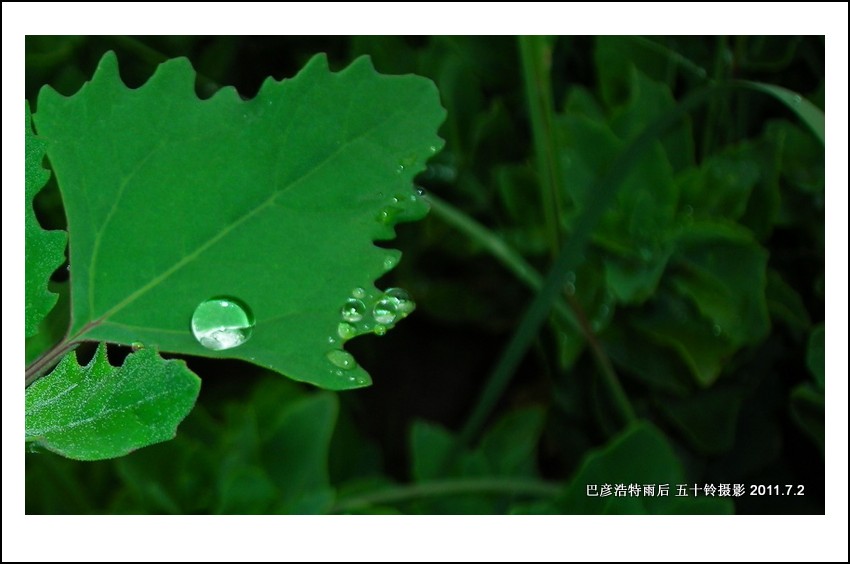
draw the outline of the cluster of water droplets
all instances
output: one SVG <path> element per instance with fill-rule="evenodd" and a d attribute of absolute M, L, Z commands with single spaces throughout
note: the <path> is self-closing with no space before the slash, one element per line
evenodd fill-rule
<path fill-rule="evenodd" d="M 368 294 L 364 288 L 355 288 L 342 306 L 340 312 L 340 320 L 337 327 L 337 336 L 343 341 L 365 333 L 373 333 L 377 335 L 383 335 L 394 326 L 396 322 L 410 314 L 415 309 L 415 305 L 405 290 L 398 288 L 390 288 L 381 293 Z"/>
<path fill-rule="evenodd" d="M 326 355 L 335 375 L 344 377 L 358 365 L 352 355 L 341 348 L 346 341 L 356 336 L 368 333 L 383 335 L 401 319 L 407 316 L 416 308 L 406 291 L 399 288 L 390 288 L 382 292 L 374 291 L 370 292 L 363 288 L 358 287 L 353 289 L 350 295 L 344 302 L 340 309 L 340 319 L 336 329 L 336 335 L 331 335 L 327 339 L 329 345 L 341 347 L 331 349 Z M 365 384 L 367 380 L 361 375 L 349 374 L 348 378 L 352 383 Z"/>

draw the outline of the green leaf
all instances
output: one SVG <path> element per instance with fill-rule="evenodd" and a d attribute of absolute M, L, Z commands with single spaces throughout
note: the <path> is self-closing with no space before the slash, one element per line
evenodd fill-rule
<path fill-rule="evenodd" d="M 26 389 L 26 439 L 67 457 L 82 460 L 96 460 L 121 456 L 141 447 L 173 438 L 178 424 L 194 406 L 200 387 L 200 380 L 188 369 L 183 361 L 162 359 L 154 349 L 145 348 L 129 355 L 120 368 L 113 367 L 108 362 L 105 344 L 100 344 L 93 359 L 84 368 L 78 364 L 75 353 L 66 355 L 55 370 Z"/>
<path fill-rule="evenodd" d="M 638 333 L 625 322 L 611 325 L 604 333 L 604 344 L 606 352 L 618 367 L 618 372 L 635 379 L 652 388 L 679 396 L 686 395 L 693 387 L 688 375 L 688 365 L 676 355 L 670 354 L 669 350 Z"/>
<path fill-rule="evenodd" d="M 578 514 L 593 514 L 652 513 L 656 514 L 685 513 L 732 513 L 732 503 L 721 498 L 675 497 L 677 484 L 686 484 L 682 465 L 665 436 L 651 424 L 639 423 L 629 428 L 604 447 L 588 454 L 568 485 L 558 503 L 563 513 Z M 622 485 L 634 484 L 643 485 L 669 485 L 669 496 L 604 497 L 587 495 L 587 485 Z"/>
<path fill-rule="evenodd" d="M 818 446 L 820 450 L 824 453 L 825 441 L 825 397 L 823 389 L 817 389 L 811 382 L 798 385 L 791 393 L 790 400 L 791 414 L 796 422 L 811 438 Z"/>
<path fill-rule="evenodd" d="M 131 91 L 119 79 L 115 54 L 105 55 L 91 81 L 68 99 L 47 88 L 41 91 L 35 120 L 39 133 L 48 141 L 48 153 L 66 205 L 73 267 L 71 341 L 102 340 L 126 344 L 141 342 L 168 352 L 245 360 L 300 380 L 331 389 L 359 388 L 371 382 L 367 373 L 343 352 L 338 328 L 341 309 L 356 288 L 362 288 L 367 316 L 348 336 L 373 330 L 378 324 L 369 313 L 382 297 L 373 282 L 398 262 L 399 251 L 376 247 L 372 241 L 393 238 L 395 223 L 423 218 L 429 206 L 413 192 L 412 179 L 442 144 L 435 131 L 445 115 L 432 82 L 413 76 L 390 77 L 378 75 L 365 57 L 338 73 L 330 73 L 325 56 L 314 57 L 294 79 L 265 82 L 254 99 L 242 101 L 233 88 L 224 88 L 207 100 L 199 100 L 194 92 L 195 75 L 185 58 L 163 63 L 146 85 Z M 232 297 L 252 311 L 255 323 L 251 337 L 235 349 L 211 350 L 196 341 L 189 326 L 198 305 L 213 297 Z"/>
<path fill-rule="evenodd" d="M 530 407 L 509 412 L 490 429 L 482 439 L 478 449 L 487 460 L 494 475 L 511 476 L 536 476 L 536 461 L 535 454 L 545 421 L 545 412 L 540 407 Z"/>
<path fill-rule="evenodd" d="M 825 117 L 824 112 L 807 99 L 797 93 L 786 88 L 770 84 L 750 81 L 743 81 L 743 84 L 755 90 L 763 92 L 773 97 L 790 109 L 803 121 L 822 144 L 825 144 Z"/>
<path fill-rule="evenodd" d="M 743 401 L 743 390 L 728 386 L 718 385 L 683 398 L 664 398 L 657 401 L 658 409 L 668 417 L 681 431 L 685 438 L 698 450 L 709 455 L 715 455 L 726 452 L 731 449 L 734 443 L 738 419 Z"/>
<path fill-rule="evenodd" d="M 329 483 L 328 464 L 328 452 L 338 412 L 338 401 L 335 395 L 328 393 L 321 393 L 289 404 L 280 414 L 269 439 L 261 445 L 260 457 L 272 482 L 280 492 L 274 512 L 292 514 L 310 514 L 326 512 L 333 503 L 334 495 Z"/>
<path fill-rule="evenodd" d="M 453 475 L 457 476 L 462 475 L 462 459 L 469 454 L 462 451 L 455 456 L 456 464 L 450 467 L 445 467 L 446 462 L 450 457 L 456 447 L 457 439 L 450 433 L 438 425 L 419 420 L 415 420 L 411 428 L 410 438 L 412 477 L 417 481 L 424 481 Z"/>
<path fill-rule="evenodd" d="M 630 92 L 630 79 L 634 68 L 638 69 L 644 74 L 656 80 L 670 79 L 674 78 L 676 69 L 672 62 L 662 54 L 629 36 L 602 36 L 595 39 L 594 59 L 600 91 L 603 99 L 609 107 L 625 102 Z"/>
<path fill-rule="evenodd" d="M 674 258 L 676 266 L 671 277 L 673 286 L 684 296 L 688 297 L 699 310 L 713 325 L 715 336 L 723 335 L 736 345 L 757 343 L 766 336 L 770 326 L 765 296 L 767 260 L 768 254 L 752 237 L 748 231 L 734 224 L 716 222 L 695 222 L 682 232 L 677 239 L 677 251 Z"/>
<path fill-rule="evenodd" d="M 676 293 L 670 291 L 661 293 L 651 301 L 649 307 L 635 314 L 632 325 L 652 342 L 672 348 L 688 367 L 696 383 L 704 387 L 711 386 L 719 376 L 726 359 L 732 355 L 736 348 L 722 333 L 715 330 L 710 321 L 702 316 L 694 305 Z"/>
<path fill-rule="evenodd" d="M 710 156 L 701 165 L 699 169 L 685 174 L 681 180 L 682 201 L 693 208 L 691 212 L 695 217 L 714 217 L 732 220 L 738 220 L 745 212 L 751 193 L 762 175 L 762 168 L 756 157 L 757 146 L 752 143 L 743 143 Z"/>
<path fill-rule="evenodd" d="M 29 102 L 26 107 L 25 148 L 25 195 L 26 203 L 25 226 L 25 265 L 26 271 L 25 336 L 30 337 L 38 333 L 38 326 L 56 304 L 58 295 L 49 291 L 47 287 L 51 274 L 65 261 L 65 233 L 61 231 L 46 231 L 40 226 L 33 207 L 33 202 L 36 195 L 45 185 L 50 175 L 42 165 L 45 153 L 45 143 L 32 132 Z"/>
<path fill-rule="evenodd" d="M 784 280 L 780 273 L 773 269 L 769 268 L 767 274 L 766 298 L 769 311 L 772 317 L 782 321 L 792 329 L 798 331 L 807 330 L 811 324 L 811 320 L 802 298 L 799 293 Z"/>

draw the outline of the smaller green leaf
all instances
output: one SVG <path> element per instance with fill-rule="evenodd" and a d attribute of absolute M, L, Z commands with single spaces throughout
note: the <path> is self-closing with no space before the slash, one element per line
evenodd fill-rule
<path fill-rule="evenodd" d="M 490 429 L 482 439 L 479 448 L 490 465 L 492 471 L 498 475 L 511 476 L 536 476 L 536 459 L 535 454 L 545 421 L 545 412 L 540 407 L 531 407 L 513 411 L 507 414 Z"/>
<path fill-rule="evenodd" d="M 689 368 L 685 361 L 665 347 L 645 338 L 627 323 L 617 323 L 610 326 L 604 333 L 603 342 L 606 352 L 616 365 L 619 373 L 632 378 L 653 389 L 680 397 L 689 393 L 693 386 L 688 374 Z"/>
<path fill-rule="evenodd" d="M 701 452 L 710 455 L 715 455 L 729 451 L 734 445 L 738 420 L 743 401 L 743 391 L 737 388 L 720 384 L 713 387 L 682 398 L 665 398 L 657 402 L 659 410 L 675 424 L 690 443 Z"/>
<path fill-rule="evenodd" d="M 67 354 L 52 372 L 27 388 L 25 397 L 26 439 L 67 457 L 82 460 L 97 460 L 121 456 L 139 448 L 173 438 L 178 425 L 194 406 L 200 387 L 200 379 L 188 369 L 183 361 L 162 359 L 154 349 L 146 348 L 129 355 L 122 366 L 117 368 L 108 363 L 105 344 L 101 343 L 93 359 L 85 366 L 79 366 L 75 353 Z"/>
<path fill-rule="evenodd" d="M 825 117 L 824 112 L 807 99 L 795 92 L 779 86 L 764 83 L 749 81 L 742 81 L 745 86 L 772 96 L 790 109 L 807 125 L 822 144 L 825 144 Z"/>
<path fill-rule="evenodd" d="M 328 452 L 338 412 L 338 398 L 329 393 L 320 393 L 292 402 L 281 412 L 269 438 L 261 447 L 260 457 L 271 481 L 281 492 L 274 510 L 276 513 L 297 514 L 313 514 L 326 512 L 333 505 L 334 495 L 329 483 L 328 462 Z"/>
<path fill-rule="evenodd" d="M 446 469 L 445 464 L 456 447 L 457 439 L 441 426 L 423 421 L 417 420 L 412 424 L 410 439 L 412 475 L 416 481 L 425 481 L 453 475 L 463 475 L 458 464 Z M 467 453 L 459 453 L 456 458 L 461 460 Z"/>
<path fill-rule="evenodd" d="M 686 484 L 683 467 L 666 437 L 655 427 L 646 423 L 638 423 L 625 431 L 604 447 L 589 454 L 567 487 L 559 503 L 562 512 L 572 514 L 633 514 L 728 513 L 732 513 L 732 504 L 724 498 L 676 497 L 677 484 Z M 630 497 L 615 497 L 587 496 L 587 485 L 597 485 L 597 490 L 602 484 L 617 485 L 639 484 L 642 495 Z M 643 496 L 644 484 L 655 485 L 668 484 L 669 496 Z"/>
<path fill-rule="evenodd" d="M 767 274 L 766 298 L 769 311 L 772 317 L 783 322 L 790 328 L 796 331 L 807 330 L 811 324 L 811 320 L 802 298 L 799 293 L 784 280 L 780 273 L 769 267 Z"/>
<path fill-rule="evenodd" d="M 51 174 L 41 165 L 45 154 L 45 143 L 34 135 L 32 129 L 30 108 L 27 102 L 26 107 L 25 152 L 25 195 L 26 203 L 25 226 L 25 261 L 26 283 L 25 318 L 25 336 L 30 337 L 37 334 L 39 324 L 57 303 L 58 295 L 49 291 L 47 287 L 50 276 L 65 260 L 65 233 L 61 231 L 45 231 L 40 225 L 33 209 L 33 201 L 36 195 L 46 184 Z"/>
<path fill-rule="evenodd" d="M 825 398 L 823 389 L 817 389 L 813 383 L 805 383 L 797 386 L 792 392 L 790 398 L 790 404 L 792 416 L 797 423 L 814 441 L 823 453 L 825 445 Z"/>
<path fill-rule="evenodd" d="M 695 305 L 674 292 L 661 293 L 651 301 L 645 310 L 634 313 L 633 326 L 655 343 L 672 348 L 686 364 L 699 385 L 705 387 L 712 385 L 719 376 L 725 362 L 736 350 L 736 346 L 723 334 L 722 329 L 718 332 L 709 320 L 700 315 Z"/>
<path fill-rule="evenodd" d="M 706 221 L 693 223 L 678 236 L 677 243 L 678 250 L 674 258 L 675 267 L 671 282 L 681 295 L 686 296 L 713 325 L 716 336 L 723 335 L 736 345 L 753 344 L 764 338 L 769 330 L 769 320 L 765 295 L 767 259 L 769 254 L 754 239 L 749 231 L 731 223 Z"/>
<path fill-rule="evenodd" d="M 693 169 L 682 175 L 680 182 L 682 201 L 691 206 L 693 215 L 697 217 L 714 217 L 735 220 L 739 220 L 746 210 L 750 196 L 763 174 L 763 167 L 758 158 L 758 147 L 755 143 L 746 142 L 728 148 L 707 158 L 698 169 Z"/>

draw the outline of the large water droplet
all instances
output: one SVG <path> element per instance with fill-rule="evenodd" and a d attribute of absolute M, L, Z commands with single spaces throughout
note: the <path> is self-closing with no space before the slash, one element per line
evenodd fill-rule
<path fill-rule="evenodd" d="M 332 350 L 327 353 L 327 357 L 330 361 L 333 364 L 339 368 L 346 370 L 352 369 L 356 366 L 356 362 L 353 356 L 345 350 Z"/>
<path fill-rule="evenodd" d="M 211 350 L 224 350 L 240 346 L 251 337 L 255 322 L 254 317 L 249 307 L 237 299 L 229 297 L 216 297 L 207 300 L 198 305 L 192 317 L 191 326 L 193 335 L 202 346 Z"/>
<path fill-rule="evenodd" d="M 343 339 L 348 339 L 352 338 L 357 335 L 357 331 L 354 326 L 353 326 L 348 323 L 342 322 L 338 324 L 337 332 L 339 336 Z"/>
<path fill-rule="evenodd" d="M 359 299 L 351 298 L 346 301 L 345 305 L 341 308 L 341 313 L 343 320 L 352 323 L 356 323 L 362 319 L 366 311 L 365 305 Z"/>
<path fill-rule="evenodd" d="M 397 301 L 391 298 L 383 297 L 375 304 L 373 311 L 373 316 L 376 322 L 383 325 L 392 323 L 395 319 L 397 314 Z"/>
<path fill-rule="evenodd" d="M 415 305 L 406 291 L 400 288 L 390 288 L 385 291 L 385 298 L 395 302 L 396 310 L 399 314 L 406 315 L 413 311 Z"/>

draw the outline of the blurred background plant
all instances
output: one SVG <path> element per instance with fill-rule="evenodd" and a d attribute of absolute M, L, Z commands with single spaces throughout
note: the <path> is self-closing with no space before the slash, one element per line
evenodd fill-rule
<path fill-rule="evenodd" d="M 292 77 L 315 52 L 326 52 L 335 70 L 366 54 L 386 74 L 415 73 L 435 80 L 449 115 L 441 131 L 447 145 L 417 180 L 433 204 L 427 220 L 398 229 L 404 260 L 380 282 L 408 289 L 417 303 L 417 312 L 384 337 L 358 337 L 348 347 L 375 379 L 371 389 L 337 394 L 305 387 L 245 363 L 188 358 L 189 366 L 204 379 L 199 402 L 174 439 L 113 461 L 80 463 L 40 451 L 26 454 L 27 513 L 649 513 L 824 513 L 824 133 L 805 118 L 809 103 L 824 109 L 824 39 L 810 37 L 27 37 L 26 98 L 32 102 L 44 83 L 70 95 L 88 78 L 105 51 L 115 50 L 127 85 L 140 86 L 165 59 L 186 55 L 198 71 L 197 92 L 202 98 L 229 84 L 250 99 L 266 77 Z M 804 485 L 804 496 L 588 498 L 586 484 L 625 484 Z M 59 192 L 51 185 L 35 201 L 45 227 L 64 226 Z M 62 267 L 52 281 L 55 290 L 67 296 L 68 270 Z M 691 111 L 677 120 L 682 103 Z"/>

